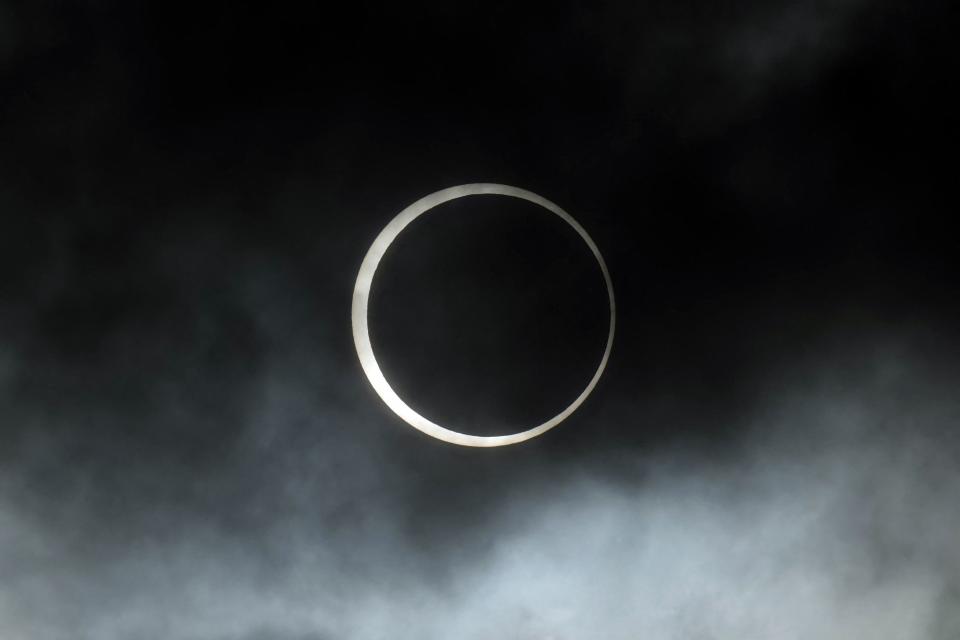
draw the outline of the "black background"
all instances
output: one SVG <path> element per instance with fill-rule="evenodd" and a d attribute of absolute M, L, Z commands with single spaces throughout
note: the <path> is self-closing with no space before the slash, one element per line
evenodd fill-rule
<path fill-rule="evenodd" d="M 759 405 L 828 361 L 850 372 L 894 337 L 947 389 L 953 383 L 959 317 L 960 245 L 954 220 L 957 49 L 945 2 L 887 3 L 851 0 L 831 3 L 552 3 L 312 4 L 27 2 L 0 5 L 0 354 L 3 358 L 0 451 L 10 500 L 48 531 L 64 530 L 63 558 L 115 558 L 130 540 L 191 538 L 190 525 L 202 521 L 273 569 L 293 561 L 264 540 L 279 520 L 349 539 L 369 516 L 422 551 L 489 539 L 490 519 L 507 494 L 582 473 L 635 487 L 650 470 L 635 457 L 659 455 L 696 475 L 688 454 L 711 465 L 740 454 Z M 545 436 L 509 449 L 470 450 L 431 440 L 393 417 L 372 391 L 355 359 L 349 315 L 354 278 L 370 241 L 399 210 L 434 190 L 470 182 L 498 182 L 532 190 L 568 210 L 589 231 L 607 261 L 617 296 L 617 336 L 607 374 L 579 412 Z M 410 226 L 380 265 L 372 306 L 373 337 L 388 377 L 413 406 L 451 427 L 485 435 L 523 429 L 554 414 L 580 391 L 602 352 L 607 319 L 603 282 L 591 256 L 570 229 L 531 205 L 486 196 L 452 203 Z M 9 563 L 43 582 L 50 573 L 11 552 Z M 458 571 L 449 557 L 396 575 Z M 364 481 L 369 450 L 390 480 Z M 366 503 L 372 493 L 390 505 L 386 519 Z M 843 373 L 827 387 L 840 393 L 853 384 Z M 298 478 L 294 494 L 276 476 Z M 317 508 L 336 492 L 344 502 Z"/>

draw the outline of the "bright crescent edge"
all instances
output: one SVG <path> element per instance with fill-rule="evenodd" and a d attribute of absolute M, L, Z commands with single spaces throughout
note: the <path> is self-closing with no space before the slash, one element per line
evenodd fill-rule
<path fill-rule="evenodd" d="M 607 267 L 598 248 L 590 236 L 572 216 L 552 202 L 532 192 L 512 186 L 489 183 L 474 183 L 446 188 L 421 198 L 403 210 L 389 222 L 375 239 L 365 256 L 360 268 L 354 289 L 352 305 L 352 323 L 354 342 L 362 368 L 377 394 L 395 414 L 410 425 L 428 435 L 448 443 L 473 447 L 494 447 L 516 444 L 539 436 L 569 417 L 585 400 L 593 390 L 605 370 L 612 348 L 616 323 L 614 290 Z M 414 220 L 431 209 L 446 202 L 470 195 L 499 195 L 519 198 L 538 205 L 554 213 L 570 225 L 587 244 L 600 266 L 608 292 L 610 319 L 607 341 L 600 363 L 592 378 L 580 394 L 562 411 L 542 424 L 525 431 L 499 436 L 478 436 L 460 433 L 443 427 L 418 414 L 398 396 L 384 376 L 374 355 L 368 329 L 368 308 L 371 288 L 375 272 L 386 251 L 402 230 Z"/>

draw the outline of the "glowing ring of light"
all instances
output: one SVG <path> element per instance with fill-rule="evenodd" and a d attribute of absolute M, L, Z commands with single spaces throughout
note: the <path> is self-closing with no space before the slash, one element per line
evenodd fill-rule
<path fill-rule="evenodd" d="M 374 240 L 361 265 L 355 286 L 352 304 L 352 323 L 354 342 L 361 365 L 374 390 L 392 411 L 410 425 L 432 437 L 457 445 L 477 447 L 493 447 L 519 443 L 540 435 L 559 424 L 576 410 L 594 389 L 607 364 L 613 344 L 615 325 L 615 302 L 612 282 L 605 263 L 596 244 L 576 220 L 557 205 L 534 193 L 520 188 L 499 184 L 479 183 L 455 186 L 432 193 L 413 203 L 393 218 Z M 440 204 L 469 195 L 499 195 L 519 198 L 538 205 L 557 215 L 573 228 L 587 244 L 599 264 L 607 288 L 610 315 L 608 337 L 600 363 L 590 381 L 576 399 L 557 415 L 536 427 L 512 434 L 496 436 L 479 436 L 460 433 L 443 427 L 420 415 L 399 397 L 385 378 L 374 355 L 368 329 L 368 309 L 371 286 L 375 272 L 386 251 L 402 230 L 418 217 Z"/>

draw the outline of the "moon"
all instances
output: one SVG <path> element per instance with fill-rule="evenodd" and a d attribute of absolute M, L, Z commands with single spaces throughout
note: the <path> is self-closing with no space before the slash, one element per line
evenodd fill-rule
<path fill-rule="evenodd" d="M 409 425 L 434 438 L 457 445 L 472 447 L 495 447 L 516 444 L 539 436 L 564 421 L 583 403 L 593 390 L 605 370 L 612 348 L 615 330 L 615 300 L 612 282 L 605 262 L 595 242 L 576 220 L 556 204 L 530 191 L 511 186 L 488 183 L 476 183 L 451 187 L 427 195 L 407 207 L 391 220 L 375 239 L 366 254 L 360 268 L 354 289 L 352 305 L 352 325 L 354 342 L 362 369 L 377 394 L 392 411 Z M 436 424 L 413 409 L 398 396 L 384 376 L 374 354 L 369 334 L 368 313 L 371 286 L 377 269 L 386 251 L 397 237 L 411 222 L 440 204 L 463 197 L 475 195 L 496 195 L 518 198 L 538 205 L 558 216 L 575 230 L 587 245 L 598 262 L 606 285 L 609 302 L 609 328 L 605 348 L 597 368 L 580 394 L 560 412 L 542 424 L 510 434 L 493 436 L 480 436 L 461 433 Z"/>

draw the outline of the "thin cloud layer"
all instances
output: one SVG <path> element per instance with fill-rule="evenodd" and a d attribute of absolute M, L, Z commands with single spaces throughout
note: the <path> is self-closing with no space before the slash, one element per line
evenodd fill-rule
<path fill-rule="evenodd" d="M 246 453 L 250 465 L 272 445 L 284 453 L 260 471 L 221 468 L 221 475 L 253 474 L 258 488 L 229 508 L 270 514 L 225 526 L 214 518 L 165 506 L 154 516 L 177 524 L 162 530 L 120 519 L 114 532 L 111 522 L 84 516 L 83 500 L 27 514 L 29 487 L 17 483 L 17 470 L 6 469 L 2 504 L 3 637 L 41 640 L 64 638 L 276 639 L 353 638 L 638 638 L 872 638 L 882 640 L 948 640 L 956 635 L 960 568 L 957 444 L 949 429 L 959 410 L 943 376 L 934 379 L 915 360 L 906 368 L 903 351 L 894 358 L 861 358 L 857 369 L 827 367 L 792 379 L 808 381 L 770 396 L 755 413 L 742 450 L 723 461 L 632 453 L 638 477 L 618 480 L 603 472 L 610 454 L 594 453 L 572 473 L 552 464 L 523 478 L 477 530 L 432 546 L 403 527 L 402 472 L 380 447 L 348 434 L 350 415 L 328 415 L 327 436 L 304 450 L 269 442 L 298 409 L 296 395 L 271 398 L 251 420 L 243 440 L 261 453 Z M 66 520 L 56 511 L 74 510 Z"/>

